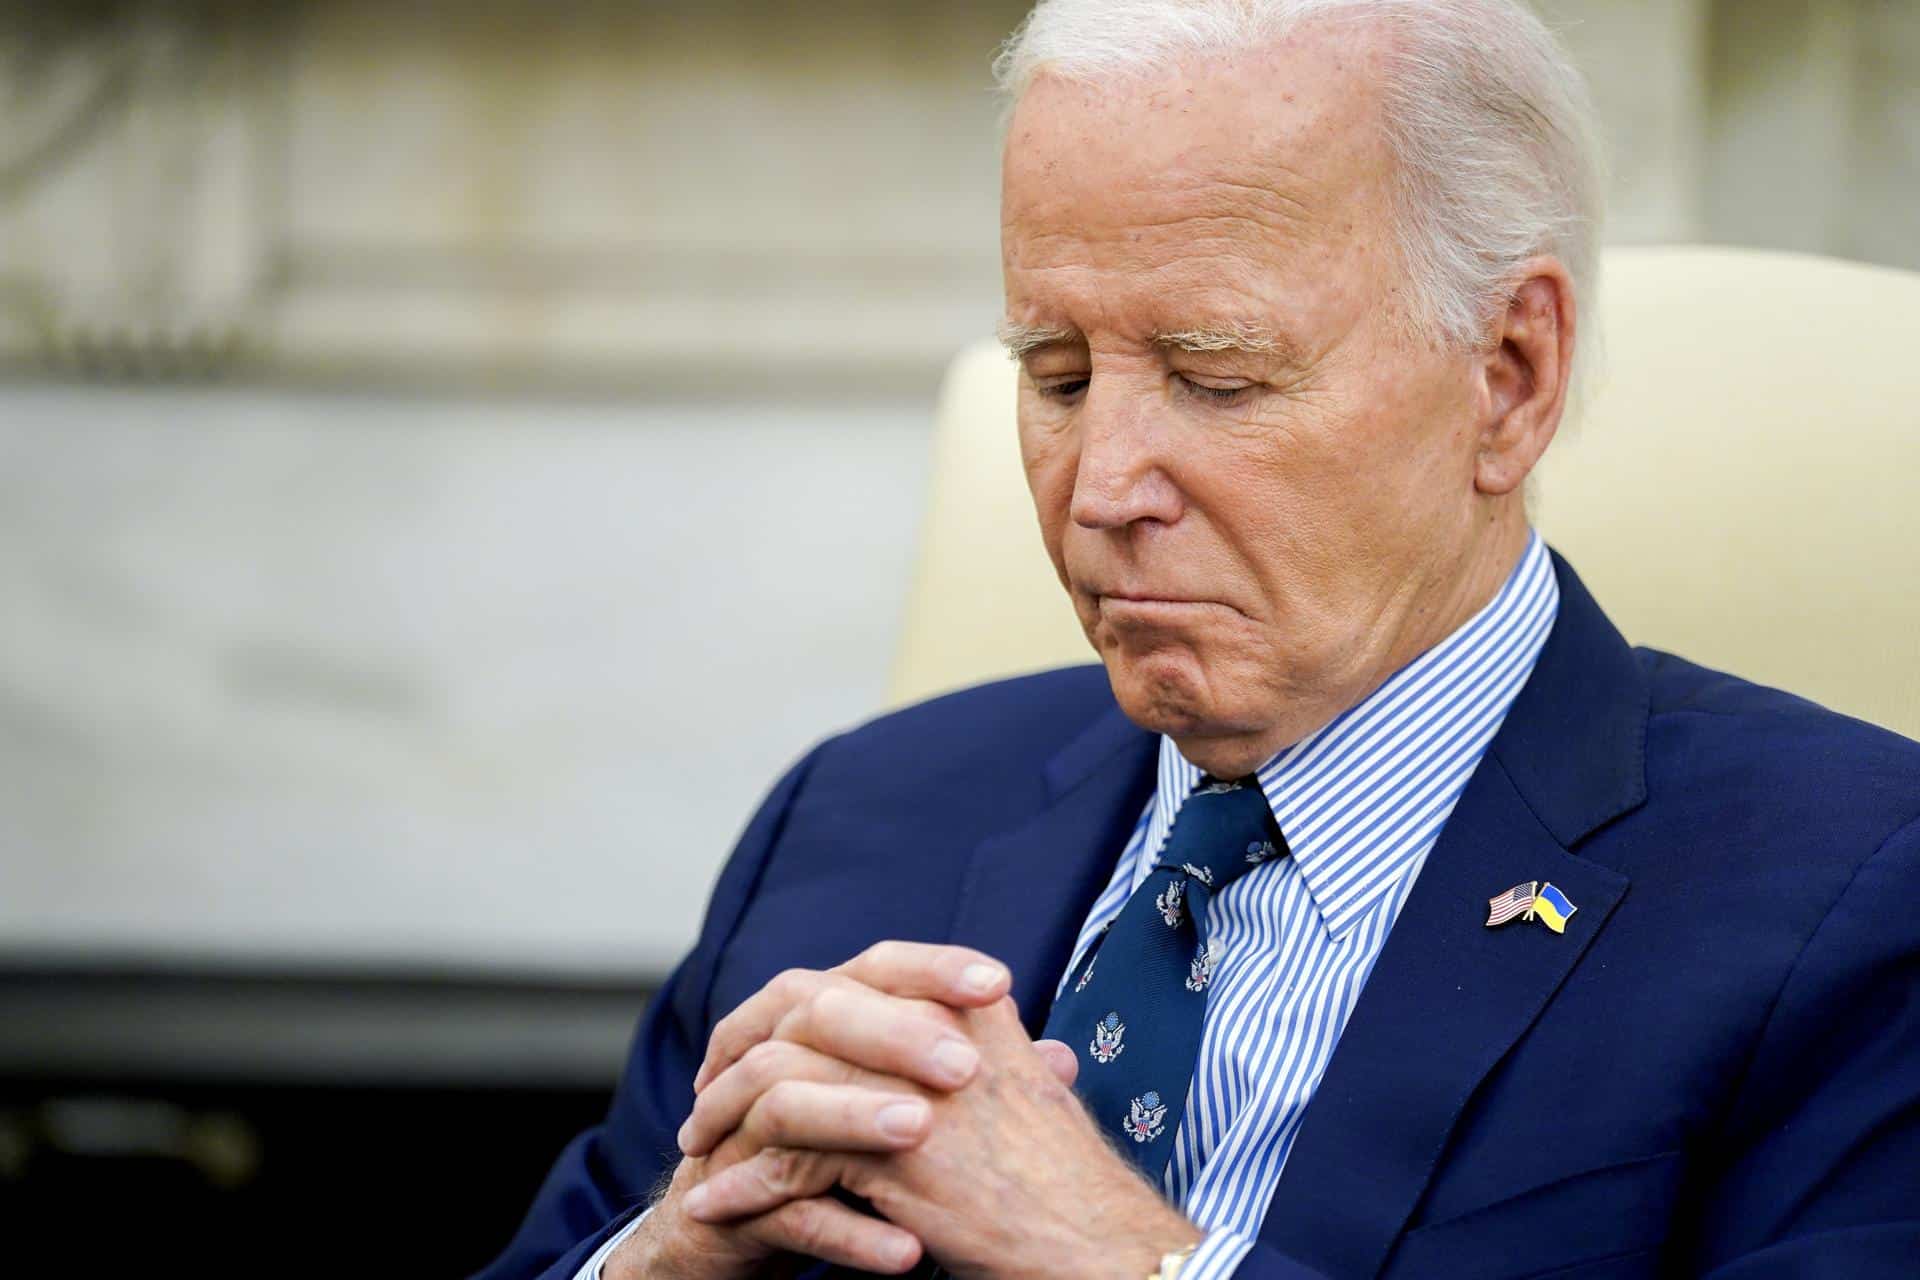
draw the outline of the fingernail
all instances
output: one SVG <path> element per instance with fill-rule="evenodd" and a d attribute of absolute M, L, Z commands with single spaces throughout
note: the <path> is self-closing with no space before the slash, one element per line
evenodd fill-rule
<path fill-rule="evenodd" d="M 918 1136 L 925 1122 L 927 1115 L 925 1104 L 917 1101 L 901 1101 L 886 1105 L 879 1112 L 876 1119 L 878 1128 L 887 1137 L 898 1140 L 910 1139 Z"/>
<path fill-rule="evenodd" d="M 999 966 L 983 963 L 976 963 L 966 966 L 960 977 L 960 985 L 965 992 L 977 995 L 985 995 L 998 989 L 1006 971 Z"/>
<path fill-rule="evenodd" d="M 914 1243 L 904 1240 L 896 1240 L 883 1246 L 884 1261 L 896 1269 L 904 1269 L 914 1261 L 916 1256 L 916 1247 Z"/>
<path fill-rule="evenodd" d="M 707 1187 L 703 1184 L 694 1187 L 688 1192 L 684 1202 L 685 1209 L 690 1216 L 699 1218 L 705 1209 L 710 1196 Z"/>
<path fill-rule="evenodd" d="M 677 1145 L 683 1154 L 689 1154 L 688 1149 L 693 1127 L 690 1119 L 679 1128 L 676 1139 Z"/>
<path fill-rule="evenodd" d="M 979 1065 L 979 1054 L 973 1046 L 964 1040 L 948 1037 L 937 1044 L 929 1056 L 937 1074 L 949 1084 L 956 1086 L 966 1083 Z"/>

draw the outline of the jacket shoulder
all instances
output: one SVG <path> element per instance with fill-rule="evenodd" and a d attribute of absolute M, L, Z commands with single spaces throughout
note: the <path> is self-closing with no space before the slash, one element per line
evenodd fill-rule
<path fill-rule="evenodd" d="M 1796 828 L 1812 822 L 1835 836 L 1847 833 L 1876 842 L 1920 814 L 1920 744 L 1889 730 L 1834 711 L 1805 698 L 1700 665 L 1661 651 L 1642 648 L 1635 652 L 1649 679 L 1648 758 L 1650 791 L 1688 786 L 1738 802 L 1756 817 L 1770 817 Z"/>
<path fill-rule="evenodd" d="M 1095 663 L 986 683 L 942 695 L 875 718 L 837 736 L 825 748 L 819 765 L 837 775 L 875 773 L 892 777 L 894 787 L 907 777 L 936 787 L 965 778 L 985 787 L 999 781 L 1024 787 L 1038 781 L 1040 765 L 1072 743 L 1096 721 L 1117 709 L 1104 668 Z"/>
<path fill-rule="evenodd" d="M 846 751 L 884 751 L 908 741 L 919 757 L 931 741 L 964 753 L 969 745 L 988 743 L 1000 748 L 1015 743 L 1030 751 L 1057 751 L 1099 716 L 1117 707 L 1103 666 L 1086 664 L 984 683 L 947 693 L 871 719 L 842 734 L 838 744 Z"/>

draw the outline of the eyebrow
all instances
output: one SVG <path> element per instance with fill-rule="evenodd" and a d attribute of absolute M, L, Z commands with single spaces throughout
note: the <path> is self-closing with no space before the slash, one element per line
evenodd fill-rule
<path fill-rule="evenodd" d="M 1266 326 L 1246 321 L 1233 321 L 1222 325 L 1207 325 L 1155 333 L 1152 340 L 1156 346 L 1170 347 L 1192 353 L 1239 353 L 1279 358 L 1289 364 L 1299 364 L 1299 352 L 1294 343 Z"/>
<path fill-rule="evenodd" d="M 1198 354 L 1213 353 L 1238 353 L 1276 358 L 1288 364 L 1300 364 L 1299 348 L 1290 340 L 1266 326 L 1247 320 L 1159 331 L 1152 335 L 1151 344 Z M 1085 338 L 1071 327 L 1032 325 L 1003 321 L 996 327 L 999 340 L 1014 359 L 1021 359 L 1036 351 L 1052 347 L 1080 345 Z"/>
<path fill-rule="evenodd" d="M 1018 324 L 1010 321 L 1002 321 L 997 327 L 997 337 L 1013 359 L 1021 359 L 1037 350 L 1057 346 L 1077 345 L 1085 340 L 1076 330 L 1055 326 Z"/>

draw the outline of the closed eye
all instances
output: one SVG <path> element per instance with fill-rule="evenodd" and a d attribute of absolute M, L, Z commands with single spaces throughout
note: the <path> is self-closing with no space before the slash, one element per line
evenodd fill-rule
<path fill-rule="evenodd" d="M 1176 374 L 1176 378 L 1183 392 L 1210 404 L 1223 407 L 1238 404 L 1254 391 L 1257 384 L 1243 384 L 1231 386 L 1213 386 Z M 1035 389 L 1042 398 L 1065 402 L 1078 398 L 1088 387 L 1090 378 L 1085 375 L 1034 380 Z"/>
<path fill-rule="evenodd" d="M 1086 376 L 1070 376 L 1045 380 L 1041 379 L 1034 379 L 1035 390 L 1044 398 L 1061 401 L 1068 401 L 1080 395 L 1089 386 L 1090 378 Z"/>
<path fill-rule="evenodd" d="M 1210 404 L 1228 406 L 1239 403 L 1253 391 L 1255 384 L 1243 384 L 1228 386 L 1216 386 L 1199 382 L 1180 374 L 1175 374 L 1184 392 Z"/>

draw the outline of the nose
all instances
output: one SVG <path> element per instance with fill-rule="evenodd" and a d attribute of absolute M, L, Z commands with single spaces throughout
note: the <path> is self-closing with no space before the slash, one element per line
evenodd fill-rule
<path fill-rule="evenodd" d="M 1150 398 L 1116 378 L 1102 379 L 1096 375 L 1089 383 L 1079 413 L 1079 452 L 1069 517 L 1078 525 L 1091 530 L 1123 528 L 1144 521 L 1175 522 L 1183 512 L 1182 495 L 1163 465 L 1161 432 L 1154 425 L 1154 406 Z"/>

